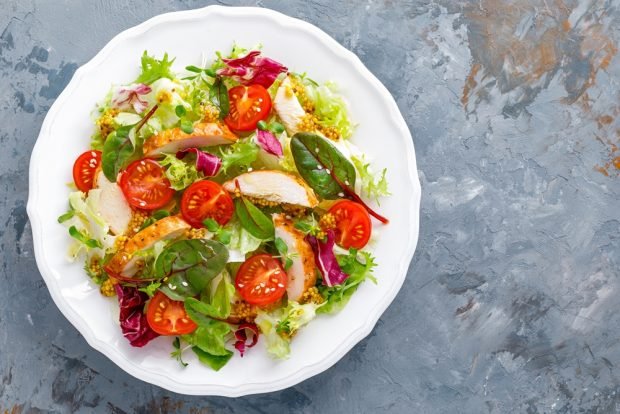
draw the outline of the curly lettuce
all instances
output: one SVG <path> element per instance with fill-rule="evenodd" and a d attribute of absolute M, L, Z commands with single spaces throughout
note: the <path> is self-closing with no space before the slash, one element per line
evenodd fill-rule
<path fill-rule="evenodd" d="M 375 174 L 372 170 L 369 163 L 365 162 L 364 156 L 358 156 L 354 155 L 350 158 L 358 172 L 362 191 L 367 196 L 378 202 L 379 198 L 391 195 L 389 190 L 386 176 L 387 170 L 385 167 L 379 174 Z"/>
<path fill-rule="evenodd" d="M 266 344 L 267 352 L 273 357 L 280 359 L 286 359 L 290 354 L 290 342 L 299 329 L 307 324 L 316 317 L 317 309 L 321 306 L 313 303 L 301 304 L 293 301 L 289 301 L 286 307 L 276 309 L 272 311 L 268 312 L 260 310 L 256 318 L 255 322 L 262 333 Z"/>
<path fill-rule="evenodd" d="M 353 134 L 354 126 L 350 120 L 346 103 L 341 96 L 337 94 L 337 88 L 334 82 L 327 82 L 323 85 L 318 85 L 313 82 L 304 82 L 307 98 L 312 102 L 315 109 L 315 113 L 321 125 L 325 127 L 332 127 L 336 129 L 342 138 L 349 138 Z"/>
<path fill-rule="evenodd" d="M 165 174 L 171 184 L 171 186 L 174 190 L 179 191 L 184 189 L 200 178 L 198 172 L 194 163 L 189 162 L 189 163 L 177 158 L 175 154 L 165 154 L 163 159 L 158 161 L 162 166 L 166 168 Z"/>

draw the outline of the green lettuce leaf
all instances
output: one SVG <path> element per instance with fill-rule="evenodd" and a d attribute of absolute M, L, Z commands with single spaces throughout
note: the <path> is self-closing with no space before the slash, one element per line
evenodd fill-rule
<path fill-rule="evenodd" d="M 341 96 L 337 94 L 337 86 L 332 82 L 328 82 L 320 86 L 312 82 L 304 81 L 304 85 L 306 90 L 306 94 L 315 107 L 315 114 L 318 118 L 321 125 L 327 127 L 333 127 L 337 129 L 342 138 L 348 138 L 353 134 L 354 126 L 350 120 L 346 103 Z"/>
<path fill-rule="evenodd" d="M 259 151 L 258 145 L 249 139 L 239 140 L 234 144 L 226 146 L 221 149 L 222 169 L 224 173 L 228 172 L 233 167 L 249 167 L 257 158 Z"/>
<path fill-rule="evenodd" d="M 200 177 L 193 162 L 186 162 L 177 158 L 175 154 L 165 154 L 163 159 L 157 160 L 161 165 L 166 168 L 165 173 L 166 176 L 170 182 L 173 189 L 177 191 L 183 190 L 199 179 Z"/>
<path fill-rule="evenodd" d="M 337 255 L 338 262 L 342 270 L 350 276 L 341 284 L 329 287 L 323 285 L 319 287 L 320 294 L 325 298 L 325 302 L 318 308 L 317 313 L 336 313 L 346 305 L 361 283 L 368 279 L 375 283 L 377 282 L 372 273 L 376 265 L 374 258 L 369 252 L 358 252 L 354 249 L 351 249 L 348 255 Z"/>
<path fill-rule="evenodd" d="M 152 56 L 149 55 L 145 50 L 141 58 L 141 73 L 135 81 L 134 83 L 139 83 L 150 84 L 161 78 L 175 79 L 175 75 L 172 69 L 172 65 L 175 59 L 170 60 L 167 53 L 164 54 L 163 59 L 159 60 Z"/>
<path fill-rule="evenodd" d="M 261 332 L 265 341 L 268 353 L 272 356 L 279 359 L 284 359 L 288 357 L 290 353 L 290 342 L 292 337 L 297 333 L 299 329 L 307 324 L 315 318 L 317 310 L 321 305 L 310 303 L 304 304 L 300 304 L 294 301 L 289 301 L 286 307 L 276 309 L 270 312 L 259 310 L 258 314 L 255 321 Z"/>
<path fill-rule="evenodd" d="M 363 156 L 359 157 L 354 155 L 351 160 L 357 171 L 360 179 L 362 192 L 367 196 L 374 199 L 378 202 L 381 197 L 389 196 L 391 194 L 389 190 L 386 176 L 387 170 L 384 168 L 380 174 L 374 174 L 369 163 L 366 163 Z"/>

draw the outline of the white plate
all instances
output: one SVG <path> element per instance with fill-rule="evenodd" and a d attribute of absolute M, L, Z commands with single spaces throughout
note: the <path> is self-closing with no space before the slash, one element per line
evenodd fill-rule
<path fill-rule="evenodd" d="M 60 310 L 92 346 L 134 377 L 183 394 L 237 396 L 279 390 L 296 384 L 331 367 L 371 331 L 402 285 L 417 242 L 418 234 L 420 190 L 412 137 L 392 97 L 383 85 L 368 71 L 357 57 L 313 25 L 269 10 L 257 8 L 229 8 L 214 6 L 201 9 L 165 14 L 151 19 L 116 36 L 89 62 L 77 70 L 70 83 L 49 110 L 31 156 L 28 213 L 32 225 L 37 263 L 53 299 Z M 93 127 L 90 113 L 112 83 L 129 82 L 137 76 L 140 56 L 145 49 L 158 56 L 166 52 L 176 57 L 175 69 L 200 62 L 203 51 L 210 56 L 217 50 L 229 50 L 233 41 L 248 48 L 262 42 L 264 54 L 283 63 L 292 71 L 307 72 L 313 79 L 335 81 L 350 104 L 352 117 L 360 123 L 352 140 L 374 158 L 374 165 L 388 168 L 388 177 L 393 195 L 382 203 L 380 212 L 391 219 L 373 248 L 379 264 L 376 273 L 379 284 L 363 284 L 343 311 L 333 316 L 321 316 L 300 332 L 293 342 L 290 360 L 274 361 L 268 357 L 261 342 L 243 358 L 236 356 L 218 373 L 201 365 L 187 352 L 189 366 L 184 369 L 170 357 L 171 338 L 158 338 L 144 348 L 132 348 L 122 335 L 116 320 L 116 304 L 114 300 L 102 297 L 85 274 L 80 263 L 71 264 L 66 261 L 66 250 L 69 242 L 66 229 L 57 223 L 57 217 L 67 209 L 67 182 L 71 181 L 71 166 L 77 155 L 86 150 Z"/>

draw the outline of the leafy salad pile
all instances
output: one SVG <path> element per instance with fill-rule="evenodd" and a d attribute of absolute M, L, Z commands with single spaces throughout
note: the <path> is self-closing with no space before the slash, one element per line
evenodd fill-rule
<path fill-rule="evenodd" d="M 375 258 L 364 249 L 372 236 L 373 220 L 387 225 L 388 221 L 363 201 L 389 195 L 385 170 L 375 175 L 363 153 L 349 141 L 355 130 L 345 103 L 333 83 L 319 84 L 304 74 L 292 73 L 284 65 L 263 55 L 259 48 L 249 51 L 235 46 L 227 57 L 218 52 L 216 58 L 178 73 L 173 70 L 174 59 L 165 54 L 160 59 L 143 52 L 139 77 L 127 85 L 114 85 L 93 114 L 96 127 L 88 150 L 79 156 L 73 165 L 74 191 L 69 194 L 69 210 L 59 218 L 71 235 L 70 258 L 84 260 L 86 271 L 103 295 L 118 298 L 120 328 L 131 345 L 141 347 L 158 336 L 171 336 L 173 357 L 186 366 L 183 356 L 191 349 L 201 362 L 217 371 L 238 351 L 242 356 L 262 338 L 270 355 L 284 359 L 290 354 L 290 343 L 300 329 L 320 314 L 340 311 L 363 281 L 374 279 Z"/>

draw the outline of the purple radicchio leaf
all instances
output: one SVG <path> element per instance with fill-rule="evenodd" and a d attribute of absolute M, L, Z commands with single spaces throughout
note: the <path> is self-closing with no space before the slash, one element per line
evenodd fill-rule
<path fill-rule="evenodd" d="M 141 347 L 147 344 L 151 340 L 160 335 L 152 330 L 148 324 L 146 316 L 143 311 L 145 303 L 149 298 L 147 294 L 139 291 L 136 287 L 122 286 L 116 283 L 115 288 L 118 298 L 120 310 L 119 320 L 123 334 L 129 341 L 132 346 L 137 347 Z"/>
<path fill-rule="evenodd" d="M 259 145 L 262 149 L 268 153 L 279 157 L 283 157 L 283 151 L 282 146 L 279 140 L 269 131 L 257 129 L 257 141 Z"/>
<path fill-rule="evenodd" d="M 324 242 L 311 235 L 307 235 L 306 239 L 313 249 L 316 265 L 321 273 L 324 284 L 330 287 L 341 284 L 350 276 L 343 272 L 338 263 L 335 255 L 333 249 L 335 242 L 335 232 L 331 229 L 327 231 L 327 240 Z"/>
<path fill-rule="evenodd" d="M 132 84 L 132 85 L 120 87 L 114 91 L 112 99 L 112 107 L 123 110 L 133 107 L 134 111 L 139 114 L 143 112 L 148 106 L 148 102 L 140 99 L 140 95 L 145 95 L 151 92 L 151 87 L 145 84 Z"/>
<path fill-rule="evenodd" d="M 255 324 L 251 323 L 245 323 L 240 325 L 234 334 L 236 341 L 234 346 L 240 353 L 240 355 L 242 358 L 247 348 L 251 348 L 255 346 L 258 340 L 259 333 L 258 328 Z M 247 342 L 248 338 L 247 335 L 246 330 L 252 331 L 252 337 L 250 343 Z"/>
<path fill-rule="evenodd" d="M 230 77 L 243 85 L 258 84 L 266 88 L 271 86 L 279 74 L 287 71 L 288 69 L 278 62 L 266 57 L 262 56 L 260 51 L 251 51 L 246 56 L 235 59 L 222 59 L 227 66 L 217 70 L 217 75 Z"/>
<path fill-rule="evenodd" d="M 201 151 L 197 148 L 186 148 L 188 149 L 181 150 L 177 152 L 176 157 L 179 159 L 183 159 L 188 153 L 193 152 L 196 156 L 196 169 L 202 172 L 205 176 L 209 177 L 217 175 L 221 167 L 222 163 L 221 159 L 215 155 L 205 152 Z"/>

